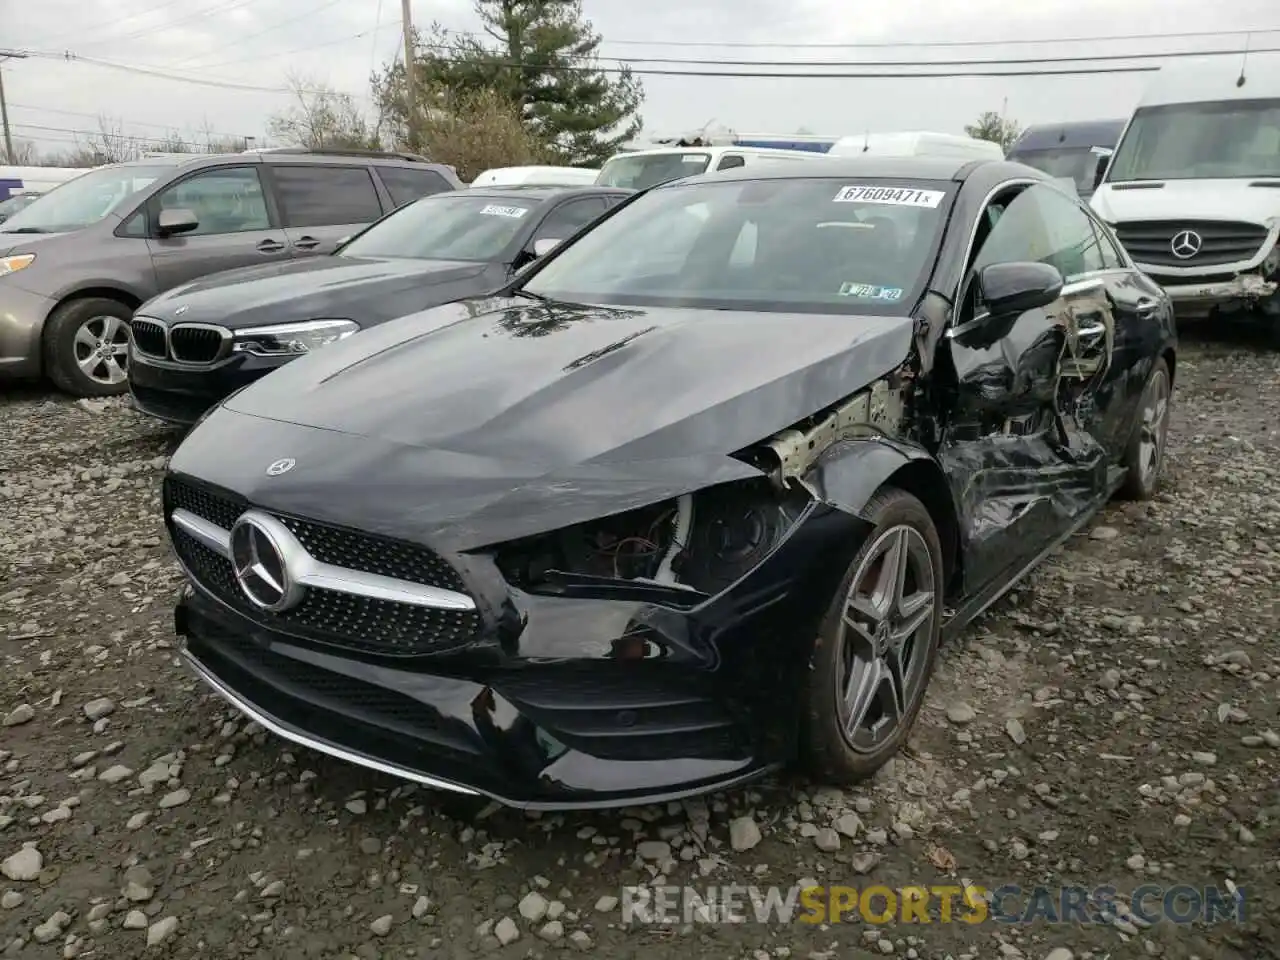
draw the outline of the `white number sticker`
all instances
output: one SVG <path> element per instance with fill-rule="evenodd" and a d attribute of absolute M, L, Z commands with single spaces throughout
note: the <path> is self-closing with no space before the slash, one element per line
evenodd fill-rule
<path fill-rule="evenodd" d="M 852 202 L 930 208 L 937 208 L 945 195 L 943 191 L 860 185 L 852 185 L 841 188 L 834 198 L 833 202 Z"/>
<path fill-rule="evenodd" d="M 482 215 L 499 216 L 518 219 L 523 217 L 527 213 L 527 209 L 513 206 L 487 205 L 480 212 Z"/>

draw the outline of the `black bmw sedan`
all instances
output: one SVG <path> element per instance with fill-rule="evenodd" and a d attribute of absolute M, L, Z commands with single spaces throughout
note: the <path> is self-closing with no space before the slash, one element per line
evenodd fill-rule
<path fill-rule="evenodd" d="M 872 774 L 901 746 L 919 710 L 942 641 L 958 632 L 1114 497 L 1151 498 L 1160 481 L 1177 350 L 1171 306 L 1084 205 L 1032 168 L 1004 162 L 848 157 L 674 181 L 628 200 L 496 294 L 400 318 L 302 359 L 230 398 L 194 428 L 172 458 L 162 494 L 166 523 L 189 580 L 175 613 L 188 664 L 230 703 L 286 739 L 421 783 L 533 809 L 619 805 L 729 787 L 799 759 L 822 779 L 846 783 Z"/>
<path fill-rule="evenodd" d="M 513 274 L 627 197 L 633 191 L 598 187 L 528 186 L 444 192 L 404 205 L 363 230 L 333 254 L 223 272 L 175 288 L 143 304 L 132 319 L 129 384 L 134 406 L 143 413 L 186 426 L 227 395 L 297 357 L 382 322 L 451 301 L 486 293 L 509 282 Z"/>

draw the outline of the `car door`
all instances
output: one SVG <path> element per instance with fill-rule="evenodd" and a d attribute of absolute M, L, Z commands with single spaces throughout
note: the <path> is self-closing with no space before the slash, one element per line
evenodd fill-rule
<path fill-rule="evenodd" d="M 442 176 L 434 170 L 405 167 L 379 166 L 374 169 L 391 198 L 396 209 L 419 198 L 443 192 L 453 191 L 454 187 Z"/>
<path fill-rule="evenodd" d="M 380 217 L 384 212 L 369 166 L 360 164 L 347 165 L 270 163 L 267 172 L 276 191 L 292 256 L 308 256 L 332 253 L 340 242 Z"/>
<path fill-rule="evenodd" d="M 157 293 L 205 275 L 244 266 L 280 261 L 289 258 L 288 240 L 264 192 L 258 164 L 205 168 L 173 183 L 151 197 L 144 206 L 147 244 L 157 283 Z M 186 209 L 194 213 L 198 222 L 194 230 L 166 237 L 158 232 L 159 213 L 166 209 Z"/>
<path fill-rule="evenodd" d="M 979 215 L 953 320 L 942 346 L 955 379 L 939 445 L 939 459 L 958 504 L 967 547 L 966 588 L 975 591 L 1029 563 L 1037 554 L 1076 527 L 1109 493 L 1111 456 L 1098 438 L 1097 386 L 1110 373 L 1115 323 L 1091 223 L 1059 188 L 1040 182 L 1015 184 L 994 194 Z M 1057 301 L 993 324 L 986 321 L 978 276 L 987 265 L 1028 262 L 1050 263 L 1063 274 L 1064 285 Z"/>
<path fill-rule="evenodd" d="M 1173 324 L 1173 308 L 1167 296 L 1159 286 L 1134 266 L 1110 232 L 1082 201 L 1081 207 L 1092 223 L 1103 265 L 1099 278 L 1105 281 L 1113 312 L 1115 329 L 1110 370 L 1098 386 L 1096 401 L 1100 416 L 1096 434 L 1117 460 L 1121 458 L 1129 438 L 1148 373 L 1151 359 L 1159 353 L 1167 330 Z"/>

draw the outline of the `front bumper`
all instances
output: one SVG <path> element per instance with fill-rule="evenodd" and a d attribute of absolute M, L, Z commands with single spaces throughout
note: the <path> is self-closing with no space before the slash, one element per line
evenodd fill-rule
<path fill-rule="evenodd" d="M 0 282 L 0 371 L 0 377 L 33 378 L 40 376 L 42 368 L 41 337 L 45 320 L 56 304 L 52 299 L 26 290 L 13 284 L 12 277 Z"/>
<path fill-rule="evenodd" d="M 141 354 L 131 348 L 129 358 L 129 386 L 133 404 L 140 412 L 172 424 L 189 426 L 198 421 L 203 414 L 236 391 L 268 374 L 293 358 L 263 358 L 241 353 L 222 361 L 205 366 L 160 360 Z"/>
<path fill-rule="evenodd" d="M 749 732 L 721 702 L 692 684 L 620 679 L 618 663 L 552 664 L 491 672 L 486 679 L 362 661 L 299 645 L 261 628 L 198 591 L 187 590 L 175 610 L 175 629 L 183 641 L 182 656 L 201 678 L 237 709 L 284 739 L 380 772 L 446 791 L 487 797 L 523 809 L 598 808 L 668 800 L 745 783 L 778 766 L 781 760 L 762 757 Z"/>
<path fill-rule="evenodd" d="M 1171 298 L 1179 315 L 1184 317 L 1205 316 L 1216 310 L 1248 309 L 1273 296 L 1280 287 L 1280 282 L 1276 278 L 1266 279 L 1259 274 L 1242 274 L 1228 279 L 1209 279 L 1202 282 L 1179 280 L 1152 275 L 1152 279 L 1161 285 Z"/>

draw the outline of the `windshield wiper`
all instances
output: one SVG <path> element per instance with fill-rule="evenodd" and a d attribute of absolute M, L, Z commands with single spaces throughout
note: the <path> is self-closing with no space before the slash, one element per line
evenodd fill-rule
<path fill-rule="evenodd" d="M 19 227 L 8 229 L 0 229 L 0 232 L 16 234 L 42 234 L 49 231 L 38 227 Z"/>
<path fill-rule="evenodd" d="M 544 303 L 548 303 L 553 302 L 552 299 L 546 296 L 530 292 L 522 288 L 512 291 L 512 296 L 529 299 Z"/>

